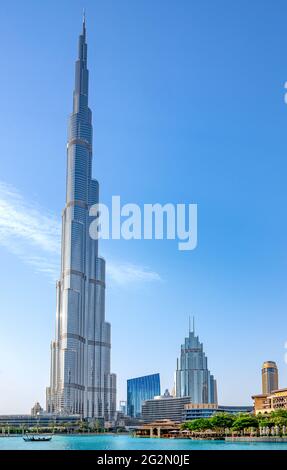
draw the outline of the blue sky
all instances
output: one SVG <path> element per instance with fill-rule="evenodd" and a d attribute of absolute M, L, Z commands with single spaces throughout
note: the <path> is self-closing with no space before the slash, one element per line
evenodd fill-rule
<path fill-rule="evenodd" d="M 125 398 L 126 378 L 160 371 L 163 389 L 172 387 L 177 354 L 188 328 L 188 315 L 196 315 L 196 328 L 208 356 L 210 369 L 217 379 L 220 404 L 249 404 L 251 395 L 260 391 L 260 369 L 264 360 L 275 360 L 279 366 L 280 386 L 287 387 L 284 344 L 287 340 L 286 295 L 287 258 L 286 253 L 287 228 L 286 215 L 287 107 L 284 101 L 284 83 L 287 79 L 286 1 L 234 0 L 104 0 L 1 1 L 0 55 L 1 59 L 0 92 L 1 164 L 0 183 L 0 307 L 0 413 L 27 412 L 37 399 L 44 405 L 44 393 L 49 381 L 49 344 L 54 334 L 55 314 L 55 288 L 53 279 L 58 269 L 59 256 L 58 241 L 61 211 L 65 202 L 65 181 L 67 118 L 71 110 L 74 69 L 83 6 L 87 11 L 90 81 L 90 104 L 93 111 L 94 135 L 94 175 L 100 183 L 102 201 L 109 203 L 112 195 L 120 195 L 123 203 L 198 203 L 198 248 L 193 252 L 179 252 L 176 241 L 102 241 L 100 246 L 108 265 L 107 318 L 112 324 L 112 370 L 118 374 L 119 390 L 118 399 Z"/>

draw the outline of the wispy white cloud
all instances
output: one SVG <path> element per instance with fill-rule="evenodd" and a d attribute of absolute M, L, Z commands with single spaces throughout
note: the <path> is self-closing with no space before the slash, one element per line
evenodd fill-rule
<path fill-rule="evenodd" d="M 150 270 L 149 268 L 131 264 L 127 263 L 120 263 L 108 262 L 107 265 L 107 274 L 111 280 L 121 285 L 128 284 L 132 282 L 142 282 L 161 281 L 160 275 L 156 272 Z"/>
<path fill-rule="evenodd" d="M 58 219 L 52 214 L 46 211 L 34 204 L 28 203 L 18 191 L 10 185 L 0 182 L 0 241 L 8 241 L 12 239 L 30 243 L 38 248 L 51 253 L 59 253 L 60 229 L 60 225 Z"/>
<path fill-rule="evenodd" d="M 20 192 L 12 186 L 0 181 L 0 245 L 4 246 L 15 255 L 23 262 L 33 267 L 37 272 L 42 273 L 50 277 L 54 281 L 58 278 L 60 268 L 59 264 L 60 260 L 60 244 L 61 224 L 59 219 L 55 215 L 37 205 L 26 200 Z M 136 282 L 143 282 L 160 281 L 161 279 L 159 274 L 147 268 L 125 262 L 112 262 L 110 259 L 107 264 L 107 276 L 111 281 L 121 285 L 124 285 Z"/>
<path fill-rule="evenodd" d="M 61 230 L 60 223 L 56 216 L 44 210 L 36 204 L 26 201 L 19 191 L 12 186 L 0 181 L 0 244 L 5 247 L 24 262 L 34 267 L 37 272 L 46 273 L 53 281 L 57 279 L 59 271 L 60 245 L 60 236 Z"/>

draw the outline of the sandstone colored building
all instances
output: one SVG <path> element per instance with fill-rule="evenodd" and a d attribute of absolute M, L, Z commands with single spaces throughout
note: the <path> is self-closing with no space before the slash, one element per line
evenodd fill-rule
<path fill-rule="evenodd" d="M 252 396 L 254 403 L 255 414 L 267 414 L 280 409 L 287 409 L 287 388 L 283 388 L 285 389 L 281 389 L 275 390 L 269 394 L 264 394 L 256 395 Z"/>

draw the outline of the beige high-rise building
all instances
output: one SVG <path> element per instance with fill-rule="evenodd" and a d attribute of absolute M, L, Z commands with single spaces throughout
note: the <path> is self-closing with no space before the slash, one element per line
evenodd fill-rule
<path fill-rule="evenodd" d="M 262 370 L 262 393 L 267 395 L 271 393 L 272 391 L 277 390 L 278 390 L 278 371 L 276 363 L 273 361 L 267 361 L 263 363 Z"/>

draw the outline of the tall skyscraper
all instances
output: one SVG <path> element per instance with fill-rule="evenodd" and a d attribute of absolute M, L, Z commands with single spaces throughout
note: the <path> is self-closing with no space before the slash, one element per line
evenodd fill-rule
<path fill-rule="evenodd" d="M 47 389 L 47 410 L 51 412 L 66 413 L 77 413 L 84 417 L 112 419 L 116 408 L 116 376 L 110 372 L 111 332 L 110 324 L 105 321 L 105 260 L 98 256 L 98 241 L 90 238 L 89 233 L 89 207 L 99 201 L 99 185 L 97 180 L 92 178 L 92 113 L 88 106 L 88 83 L 86 25 L 84 17 L 83 22 L 82 33 L 79 37 L 78 57 L 75 69 L 75 85 L 73 97 L 73 110 L 69 121 L 67 153 L 66 203 L 62 216 L 61 278 L 57 283 L 56 327 L 55 338 L 51 345 L 51 362 L 50 385 Z"/>
<path fill-rule="evenodd" d="M 207 358 L 203 350 L 203 345 L 199 340 L 198 336 L 195 336 L 194 327 L 191 332 L 189 328 L 189 333 L 181 347 L 180 357 L 177 361 L 177 369 L 175 373 L 175 387 L 176 397 L 191 397 L 192 403 L 217 403 L 217 386 L 216 381 L 208 369 Z"/>
<path fill-rule="evenodd" d="M 262 393 L 265 394 L 269 394 L 273 391 L 278 389 L 278 371 L 276 363 L 273 361 L 267 361 L 263 363 L 262 370 Z"/>
<path fill-rule="evenodd" d="M 142 405 L 143 401 L 154 398 L 155 396 L 160 395 L 160 374 L 154 374 L 135 378 L 127 380 L 127 415 L 131 417 L 140 417 L 142 410 Z"/>

